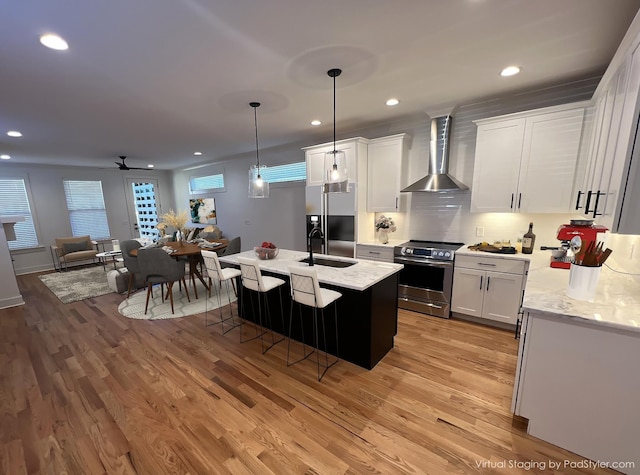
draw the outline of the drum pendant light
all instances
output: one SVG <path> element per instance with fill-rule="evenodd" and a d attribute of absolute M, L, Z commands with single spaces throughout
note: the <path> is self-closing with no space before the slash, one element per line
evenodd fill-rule
<path fill-rule="evenodd" d="M 324 163 L 323 193 L 344 193 L 348 192 L 348 180 L 346 156 L 344 152 L 336 149 L 336 91 L 335 78 L 342 73 L 342 69 L 330 69 L 327 73 L 333 80 L 333 150 L 325 154 Z"/>
<path fill-rule="evenodd" d="M 249 183 L 248 198 L 269 198 L 269 183 L 265 180 L 267 166 L 262 165 L 261 167 L 259 160 L 258 134 L 257 121 L 257 109 L 261 104 L 258 102 L 251 102 L 250 105 L 254 110 L 255 139 L 256 141 L 256 165 L 251 165 L 249 172 Z"/>

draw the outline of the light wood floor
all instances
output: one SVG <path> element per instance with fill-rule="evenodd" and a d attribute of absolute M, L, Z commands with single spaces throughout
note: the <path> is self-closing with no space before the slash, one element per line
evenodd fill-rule
<path fill-rule="evenodd" d="M 219 326 L 204 328 L 204 315 L 161 321 L 133 321 L 118 315 L 117 306 L 125 297 L 115 294 L 64 305 L 33 275 L 18 277 L 26 305 L 0 311 L 0 465 L 3 474 L 189 473 L 193 474 L 372 473 L 456 474 L 483 473 L 604 473 L 600 471 L 550 471 L 548 461 L 580 461 L 580 457 L 526 435 L 524 421 L 514 418 L 509 410 L 518 347 L 512 333 L 460 321 L 432 318 L 401 310 L 395 347 L 371 372 L 340 360 L 318 383 L 314 361 L 286 367 L 286 344 L 281 343 L 262 356 L 259 340 L 240 344 L 238 329 L 221 336 Z"/>

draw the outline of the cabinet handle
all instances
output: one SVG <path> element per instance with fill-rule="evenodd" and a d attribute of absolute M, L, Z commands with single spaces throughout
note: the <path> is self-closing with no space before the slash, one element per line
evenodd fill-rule
<path fill-rule="evenodd" d="M 477 264 L 481 266 L 488 266 L 495 267 L 496 265 L 497 264 L 489 263 L 478 262 Z"/>
<path fill-rule="evenodd" d="M 522 321 L 521 322 L 522 314 L 523 313 L 519 313 L 518 316 L 518 318 L 516 324 L 514 339 L 519 339 L 520 337 L 520 329 Z"/>
<path fill-rule="evenodd" d="M 519 193 L 518 204 L 518 209 L 522 208 L 521 207 L 521 199 L 522 193 Z"/>
<path fill-rule="evenodd" d="M 486 290 L 489 291 L 490 283 L 490 278 L 488 275 L 487 280 L 487 285 Z"/>
<path fill-rule="evenodd" d="M 593 194 L 591 190 L 589 190 L 587 194 L 587 197 L 585 207 L 585 213 L 583 214 L 587 215 L 591 212 L 589 209 L 591 198 Z"/>
<path fill-rule="evenodd" d="M 483 276 L 480 276 L 480 285 L 479 290 L 482 290 L 483 286 Z"/>
<path fill-rule="evenodd" d="M 578 191 L 576 203 L 575 208 L 575 210 L 578 210 L 582 208 L 583 207 L 579 206 L 581 195 L 584 194 L 582 191 Z"/>
<path fill-rule="evenodd" d="M 370 255 L 371 254 L 380 255 L 380 252 L 374 251 L 368 251 Z"/>
<path fill-rule="evenodd" d="M 514 193 L 512 193 L 511 196 L 511 201 L 510 208 L 513 209 L 514 199 Z"/>
<path fill-rule="evenodd" d="M 396 197 L 395 200 L 395 209 L 398 209 L 398 197 Z"/>
<path fill-rule="evenodd" d="M 594 205 L 593 214 L 593 218 L 596 218 L 596 216 L 601 215 L 603 214 L 597 212 L 598 207 L 599 199 L 601 195 L 605 195 L 605 193 L 598 190 L 596 193 L 596 200 Z"/>

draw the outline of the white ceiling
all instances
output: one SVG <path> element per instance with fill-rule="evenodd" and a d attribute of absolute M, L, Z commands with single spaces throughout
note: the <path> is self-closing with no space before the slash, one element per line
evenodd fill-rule
<path fill-rule="evenodd" d="M 640 6 L 640 0 L 316 0 L 106 0 L 0 0 L 0 154 L 10 154 L 12 159 L 0 163 L 40 163 L 109 167 L 119 155 L 127 155 L 127 165 L 143 167 L 152 162 L 160 169 L 177 169 L 255 150 L 254 119 L 250 101 L 262 102 L 258 112 L 260 148 L 302 141 L 314 144 L 332 137 L 332 80 L 326 70 L 337 67 L 344 71 L 337 81 L 337 127 L 340 132 L 421 112 L 426 113 L 472 100 L 602 74 Z M 40 34 L 54 32 L 66 38 L 71 48 L 65 52 L 50 51 L 39 44 Z M 500 78 L 499 71 L 512 63 L 524 67 L 520 76 Z M 402 102 L 396 107 L 385 106 L 384 101 L 393 96 Z M 20 130 L 23 138 L 6 137 L 7 130 Z M 323 125 L 313 128 L 309 124 L 312 119 L 322 119 Z"/>

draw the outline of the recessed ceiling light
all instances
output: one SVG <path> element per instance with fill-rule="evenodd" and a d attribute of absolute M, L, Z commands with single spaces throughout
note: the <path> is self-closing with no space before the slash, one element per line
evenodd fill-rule
<path fill-rule="evenodd" d="M 312 126 L 318 126 L 322 124 L 323 123 L 319 120 L 312 120 L 311 123 Z"/>
<path fill-rule="evenodd" d="M 501 71 L 501 76 L 505 77 L 512 76 L 518 74 L 521 70 L 521 68 L 517 66 L 508 66 Z"/>
<path fill-rule="evenodd" d="M 394 106 L 399 104 L 399 100 L 395 98 L 391 98 L 387 100 L 386 103 L 387 106 Z"/>
<path fill-rule="evenodd" d="M 22 137 L 22 133 L 18 131 L 17 131 L 12 130 L 7 132 L 7 135 L 11 137 Z"/>
<path fill-rule="evenodd" d="M 11 158 L 10 155 L 4 154 L 2 155 L 0 155 L 0 159 L 5 160 L 9 160 Z"/>
<path fill-rule="evenodd" d="M 57 35 L 53 34 L 45 34 L 40 37 L 40 42 L 45 46 L 51 49 L 62 51 L 64 50 L 68 50 L 69 47 L 67 42 L 62 38 Z"/>
<path fill-rule="evenodd" d="M 147 167 L 150 168 L 154 168 L 154 165 L 152 164 L 148 164 Z"/>
<path fill-rule="evenodd" d="M 201 156 L 202 154 L 202 152 L 194 152 L 194 155 L 197 156 Z"/>

